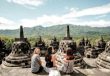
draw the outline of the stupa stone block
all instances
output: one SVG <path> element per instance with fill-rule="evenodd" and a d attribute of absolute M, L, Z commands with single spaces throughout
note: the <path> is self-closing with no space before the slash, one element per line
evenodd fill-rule
<path fill-rule="evenodd" d="M 20 38 L 15 38 L 15 41 L 12 45 L 12 50 L 10 54 L 6 57 L 4 63 L 3 61 L 3 65 L 10 67 L 25 67 L 30 65 L 31 58 L 29 52 L 30 54 L 30 47 L 31 49 L 29 42 L 28 43 L 27 38 L 24 38 L 23 28 L 24 27 L 20 26 Z"/>

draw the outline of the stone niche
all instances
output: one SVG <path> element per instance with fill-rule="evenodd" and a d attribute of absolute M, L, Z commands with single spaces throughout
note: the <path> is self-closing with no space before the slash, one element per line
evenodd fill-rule
<path fill-rule="evenodd" d="M 30 44 L 27 40 L 27 38 L 24 38 L 23 28 L 24 27 L 20 26 L 20 38 L 15 38 L 15 41 L 12 45 L 12 50 L 10 54 L 6 57 L 4 63 L 3 61 L 3 65 L 10 67 L 26 67 L 30 65 L 31 58 L 30 55 L 30 47 L 31 49 Z"/>

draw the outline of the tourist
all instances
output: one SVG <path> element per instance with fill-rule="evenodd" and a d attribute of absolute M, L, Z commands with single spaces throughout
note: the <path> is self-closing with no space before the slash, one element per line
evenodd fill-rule
<path fill-rule="evenodd" d="M 73 71 L 74 61 L 73 50 L 70 48 L 68 48 L 66 52 L 66 54 L 63 59 L 63 63 L 61 71 L 64 73 L 72 73 Z"/>
<path fill-rule="evenodd" d="M 40 73 L 38 72 L 42 71 L 42 69 L 40 57 L 40 48 L 35 48 L 35 49 L 32 56 L 31 61 L 31 72 L 34 73 Z"/>
<path fill-rule="evenodd" d="M 53 62 L 53 67 L 56 67 L 56 52 L 55 47 L 52 47 L 52 52 L 51 57 L 52 57 L 51 61 Z"/>
<path fill-rule="evenodd" d="M 49 47 L 47 51 L 45 56 L 46 66 L 44 69 L 47 73 L 50 73 L 51 70 L 56 69 L 56 68 L 53 63 L 54 63 L 55 59 L 54 61 L 54 57 L 55 53 L 54 55 L 55 51 L 53 47 Z"/>
<path fill-rule="evenodd" d="M 46 63 L 46 67 L 50 68 L 53 67 L 52 56 L 52 47 L 49 47 L 46 53 L 45 58 Z"/>

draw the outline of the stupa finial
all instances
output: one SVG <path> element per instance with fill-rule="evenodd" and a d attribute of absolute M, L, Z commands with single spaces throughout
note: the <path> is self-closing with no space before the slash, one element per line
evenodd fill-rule
<path fill-rule="evenodd" d="M 21 24 L 20 29 L 20 38 L 22 38 L 23 40 L 24 36 L 23 27 Z"/>

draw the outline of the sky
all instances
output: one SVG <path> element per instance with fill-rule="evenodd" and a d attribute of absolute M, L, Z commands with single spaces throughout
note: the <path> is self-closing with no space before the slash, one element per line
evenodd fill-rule
<path fill-rule="evenodd" d="M 62 24 L 71 24 L 84 26 L 99 27 L 103 27 L 110 26 L 110 0 L 0 0 L 0 29 L 15 29 L 19 28 L 20 25 L 23 25 L 25 27 L 31 27 L 38 26 L 40 25 L 45 27 Z"/>

